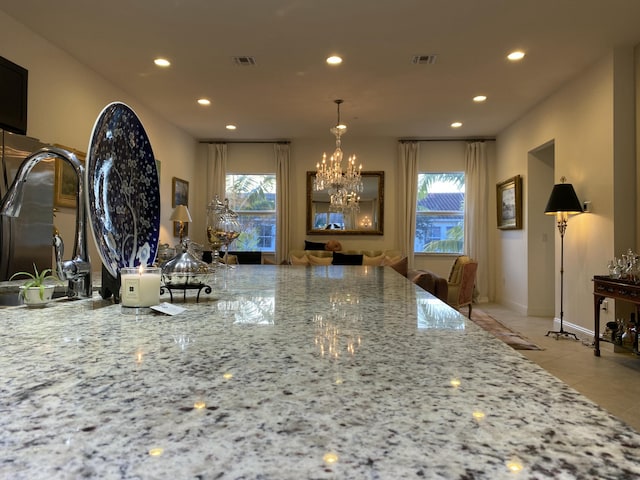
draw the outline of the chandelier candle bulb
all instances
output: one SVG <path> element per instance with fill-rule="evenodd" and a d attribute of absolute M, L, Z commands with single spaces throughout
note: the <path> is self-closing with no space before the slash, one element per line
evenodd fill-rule
<path fill-rule="evenodd" d="M 161 268 L 140 266 L 139 268 L 122 268 L 120 276 L 121 278 L 121 303 L 123 307 L 150 307 L 159 304 L 161 277 Z"/>

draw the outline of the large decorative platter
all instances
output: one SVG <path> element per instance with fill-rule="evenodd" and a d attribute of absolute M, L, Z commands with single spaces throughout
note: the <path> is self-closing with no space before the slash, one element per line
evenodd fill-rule
<path fill-rule="evenodd" d="M 147 135 L 139 119 L 132 109 L 123 103 L 116 102 L 106 106 L 95 123 L 89 145 L 86 163 L 86 187 L 91 229 L 103 264 L 112 276 L 117 278 L 119 268 L 153 264 L 157 253 L 160 221 L 160 193 L 157 169 L 153 152 Z"/>

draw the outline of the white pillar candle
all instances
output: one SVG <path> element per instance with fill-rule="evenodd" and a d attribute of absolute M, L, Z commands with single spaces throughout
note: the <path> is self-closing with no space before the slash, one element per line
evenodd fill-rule
<path fill-rule="evenodd" d="M 161 276 L 161 269 L 156 267 L 145 267 L 141 266 L 138 268 L 122 268 L 120 272 L 121 284 L 121 305 L 127 307 L 150 307 L 159 304 Z"/>

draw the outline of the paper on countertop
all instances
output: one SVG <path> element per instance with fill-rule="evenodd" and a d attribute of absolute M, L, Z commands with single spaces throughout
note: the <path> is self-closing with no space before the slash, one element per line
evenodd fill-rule
<path fill-rule="evenodd" d="M 154 310 L 168 315 L 176 315 L 186 311 L 186 308 L 181 307 L 167 302 L 163 302 L 163 303 L 150 307 Z"/>

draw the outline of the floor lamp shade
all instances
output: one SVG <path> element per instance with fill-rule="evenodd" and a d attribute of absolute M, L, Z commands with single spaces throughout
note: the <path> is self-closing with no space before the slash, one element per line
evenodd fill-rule
<path fill-rule="evenodd" d="M 554 214 L 560 212 L 564 212 L 571 214 L 582 213 L 583 209 L 572 185 L 568 183 L 555 184 L 548 201 L 545 211 L 546 214 Z"/>

